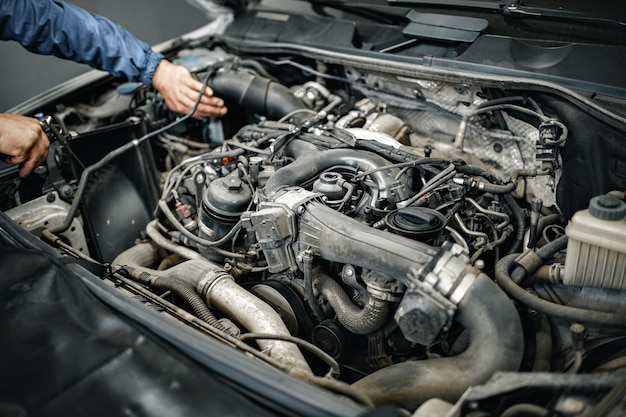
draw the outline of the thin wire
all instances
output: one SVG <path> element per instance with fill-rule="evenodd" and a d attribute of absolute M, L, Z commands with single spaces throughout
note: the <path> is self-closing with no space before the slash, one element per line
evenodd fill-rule
<path fill-rule="evenodd" d="M 284 65 L 290 65 L 309 73 L 317 76 L 323 78 L 330 79 L 338 81 L 346 82 L 347 83 L 351 81 L 346 78 L 334 76 L 323 73 L 306 66 L 289 60 L 285 60 L 275 61 L 264 57 L 259 59 L 277 66 Z"/>
<path fill-rule="evenodd" d="M 67 230 L 71 224 L 78 211 L 78 208 L 87 185 L 87 179 L 92 173 L 101 168 L 117 157 L 129 150 L 138 147 L 141 143 L 154 136 L 158 135 L 167 130 L 181 123 L 189 118 L 195 113 L 207 87 L 212 71 L 208 71 L 199 94 L 190 112 L 165 126 L 154 131 L 150 132 L 138 139 L 133 140 L 107 154 L 97 162 L 91 165 L 84 170 L 81 176 L 74 198 L 66 216 L 62 224 L 54 228 L 50 229 L 53 233 L 61 233 Z"/>
<path fill-rule="evenodd" d="M 450 164 L 447 168 L 443 170 L 428 181 L 419 192 L 407 200 L 401 203 L 402 207 L 405 207 L 410 205 L 417 201 L 420 198 L 433 190 L 443 184 L 455 177 L 456 173 L 456 169 L 454 164 Z"/>
<path fill-rule="evenodd" d="M 300 347 L 309 351 L 317 356 L 327 364 L 331 369 L 328 377 L 337 378 L 340 374 L 340 368 L 338 364 L 331 356 L 315 345 L 300 338 L 289 335 L 261 333 L 245 333 L 240 335 L 240 340 L 244 341 L 249 340 L 254 340 L 263 339 L 283 341 L 293 343 Z"/>

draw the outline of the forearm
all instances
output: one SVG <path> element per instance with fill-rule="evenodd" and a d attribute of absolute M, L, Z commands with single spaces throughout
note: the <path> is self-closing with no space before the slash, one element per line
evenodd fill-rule
<path fill-rule="evenodd" d="M 106 71 L 115 76 L 121 76 L 133 81 L 140 81 L 150 87 L 153 74 L 163 56 L 153 52 L 148 45 L 120 26 L 101 16 L 91 14 L 84 10 L 64 2 L 48 0 L 3 0 L 0 10 L 0 37 L 5 40 L 15 40 L 32 52 L 50 55 L 87 64 L 94 68 Z"/>

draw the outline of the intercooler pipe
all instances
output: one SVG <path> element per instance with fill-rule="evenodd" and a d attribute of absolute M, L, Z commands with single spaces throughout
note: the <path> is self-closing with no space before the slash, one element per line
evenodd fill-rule
<path fill-rule="evenodd" d="M 253 333 L 263 333 L 276 334 L 288 336 L 290 333 L 278 313 L 270 306 L 238 285 L 230 275 L 225 272 L 218 266 L 206 261 L 190 260 L 164 271 L 168 276 L 177 278 L 191 285 L 206 299 L 207 303 L 234 320 Z M 297 346 L 292 343 L 276 340 L 258 340 L 258 344 L 261 349 L 285 365 L 294 374 L 312 375 L 312 371 Z"/>
<path fill-rule="evenodd" d="M 524 344 L 520 319 L 512 302 L 500 288 L 484 274 L 479 274 L 468 286 L 457 304 L 457 321 L 464 326 L 469 335 L 470 341 L 466 350 L 458 356 L 397 364 L 380 370 L 355 383 L 355 387 L 369 396 L 378 404 L 394 403 L 413 410 L 428 398 L 436 398 L 455 402 L 467 388 L 485 382 L 495 371 L 515 371 L 521 362 Z M 442 259 L 441 249 L 372 228 L 346 216 L 340 215 L 319 202 L 309 202 L 300 217 L 300 231 L 298 242 L 310 247 L 314 254 L 326 260 L 356 265 L 380 272 L 408 285 L 418 279 L 429 282 L 427 275 L 435 258 Z M 436 285 L 447 282 L 445 270 Z M 454 283 L 449 291 L 453 293 L 460 287 Z"/>
<path fill-rule="evenodd" d="M 155 265 L 160 259 L 158 246 L 151 242 L 137 244 L 118 255 L 113 262 L 114 265 L 124 265 L 126 270 L 130 273 L 131 277 L 143 284 L 148 284 L 151 288 L 170 291 L 180 297 L 190 308 L 197 317 L 214 327 L 228 333 L 228 329 L 223 326 L 212 313 L 204 301 L 194 290 L 191 286 L 177 279 L 173 278 L 159 276 L 150 273 L 145 270 L 137 270 L 129 265 L 144 265 L 148 266 Z"/>
<path fill-rule="evenodd" d="M 300 231 L 298 239 L 299 243 L 311 247 L 314 253 L 326 260 L 357 265 L 371 270 L 378 271 L 403 283 L 410 284 L 411 280 L 416 279 L 422 271 L 441 250 L 421 242 L 373 228 L 347 216 L 342 215 L 321 203 L 311 202 L 306 205 L 300 220 Z M 285 169 L 278 170 L 274 176 Z"/>
<path fill-rule="evenodd" d="M 515 371 L 520 366 L 524 345 L 520 320 L 512 301 L 486 275 L 480 274 L 470 287 L 467 293 L 458 306 L 457 321 L 464 326 L 469 335 L 469 343 L 465 351 L 456 356 L 395 364 L 377 371 L 353 384 L 355 388 L 369 396 L 377 404 L 393 403 L 413 410 L 430 398 L 436 398 L 455 403 L 468 387 L 484 383 L 495 371 Z"/>
<path fill-rule="evenodd" d="M 159 247 L 154 242 L 144 242 L 132 246 L 121 253 L 113 260 L 112 265 L 120 265 L 139 266 L 149 268 L 156 266 L 160 262 Z"/>
<path fill-rule="evenodd" d="M 371 296 L 363 308 L 360 308 L 351 301 L 349 296 L 345 293 L 340 284 L 325 274 L 319 272 L 314 275 L 318 282 L 318 288 L 322 295 L 326 298 L 336 314 L 338 321 L 349 331 L 356 334 L 365 335 L 372 333 L 379 329 L 386 323 L 388 316 L 388 306 L 386 302 Z"/>
<path fill-rule="evenodd" d="M 238 285 L 231 276 L 224 271 L 217 265 L 205 260 L 190 260 L 163 271 L 146 268 L 141 265 L 127 265 L 155 276 L 177 279 L 189 285 L 206 300 L 207 304 L 215 308 L 253 333 L 264 333 L 290 336 L 288 329 L 276 311 L 264 302 Z M 281 362 L 294 375 L 312 376 L 312 372 L 304 357 L 295 344 L 277 340 L 258 340 L 258 344 L 261 350 L 268 352 L 269 356 Z M 122 255 L 115 260 L 132 261 L 132 257 L 145 260 L 150 255 L 138 255 L 139 249 L 133 249 L 132 256 Z M 146 246 L 140 250 L 150 250 Z"/>
<path fill-rule="evenodd" d="M 202 299 L 194 290 L 191 286 L 175 278 L 160 276 L 127 266 L 125 266 L 131 277 L 142 284 L 149 285 L 151 288 L 165 291 L 169 291 L 184 300 L 196 316 L 203 321 L 218 329 L 228 333 L 228 329 L 219 322 Z"/>
<path fill-rule="evenodd" d="M 298 111 L 308 107 L 285 86 L 264 77 L 244 72 L 230 71 L 218 71 L 212 78 L 210 83 L 215 95 L 222 98 L 227 102 L 234 102 L 251 112 L 267 116 L 271 120 L 277 120 L 290 113 L 294 113 L 293 117 L 303 116 Z"/>
<path fill-rule="evenodd" d="M 324 151 L 311 152 L 301 156 L 296 154 L 297 159 L 292 163 L 276 171 L 269 179 L 264 188 L 266 195 L 270 196 L 282 187 L 299 185 L 333 167 L 340 166 L 349 167 L 361 171 L 368 171 L 390 165 L 386 159 L 372 152 L 349 149 L 333 149 Z M 383 194 L 391 187 L 399 170 L 394 168 L 373 172 L 370 176 L 377 186 L 383 198 L 387 196 Z"/>

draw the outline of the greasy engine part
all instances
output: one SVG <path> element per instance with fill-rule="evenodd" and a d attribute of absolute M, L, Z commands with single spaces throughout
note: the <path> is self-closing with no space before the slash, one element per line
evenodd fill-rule
<path fill-rule="evenodd" d="M 139 280 L 152 285 L 150 281 L 163 277 L 168 277 L 176 279 L 189 285 L 204 299 L 209 307 L 216 308 L 238 323 L 254 333 L 263 333 L 281 335 L 290 335 L 286 327 L 276 312 L 264 302 L 235 283 L 233 278 L 218 266 L 207 261 L 196 260 L 184 262 L 165 271 L 161 271 L 149 269 L 134 263 L 140 261 L 150 265 L 153 260 L 151 255 L 155 252 L 147 248 L 131 254 L 123 254 L 114 261 L 114 265 L 130 268 L 134 277 Z M 268 351 L 270 356 L 275 358 L 282 363 L 296 375 L 300 373 L 310 374 L 311 370 L 295 345 L 277 340 L 259 340 L 259 344 L 261 348 Z"/>
<path fill-rule="evenodd" d="M 337 388 L 335 378 L 376 404 L 394 404 L 412 411 L 436 398 L 447 414 L 454 402 L 502 371 L 526 381 L 529 373 L 623 372 L 626 351 L 623 340 L 623 268 L 624 216 L 619 217 L 626 183 L 600 204 L 600 216 L 589 220 L 587 212 L 568 220 L 562 215 L 588 203 L 565 199 L 557 192 L 568 187 L 561 163 L 578 139 L 575 111 L 591 126 L 609 132 L 592 113 L 564 102 L 560 96 L 504 84 L 497 88 L 477 80 L 408 79 L 370 69 L 317 63 L 305 69 L 298 55 L 286 61 L 303 71 L 288 71 L 270 59 L 224 52 L 196 71 L 199 79 L 209 75 L 211 89 L 229 105 L 228 116 L 208 121 L 186 120 L 152 139 L 156 167 L 160 170 L 160 197 L 151 219 L 118 215 L 139 230 L 135 246 L 117 236 L 130 227 L 115 223 L 116 213 L 85 207 L 80 216 L 88 225 L 97 220 L 107 228 L 106 252 L 96 229 L 76 227 L 67 241 L 78 250 L 88 241 L 97 247 L 95 253 L 116 253 L 114 264 L 127 265 L 134 279 L 161 297 L 164 290 L 177 304 L 218 328 L 225 318 L 234 321 L 253 346 L 305 379 Z M 143 90 L 116 118 L 136 117 L 152 132 L 177 117 L 166 110 L 157 92 Z M 108 124 L 82 103 L 66 103 L 63 120 L 69 130 Z M 44 193 L 75 189 L 76 172 L 51 169 Z M 43 194 L 20 208 L 39 229 L 50 217 L 36 208 L 48 208 Z M 94 189 L 106 191 L 108 175 L 96 174 L 92 179 Z M 106 207 L 120 207 L 113 189 Z M 205 53 L 191 49 L 180 55 L 192 58 Z M 332 378 L 321 378 L 331 364 Z M 589 211 L 598 214 L 596 202 Z"/>
<path fill-rule="evenodd" d="M 273 200 L 282 208 L 289 207 L 301 213 L 297 244 L 308 248 L 316 255 L 328 261 L 347 263 L 382 272 L 406 285 L 408 289 L 394 318 L 408 340 L 430 346 L 449 321 L 459 305 L 457 318 L 470 335 L 470 344 L 462 354 L 453 358 L 396 365 L 376 372 L 355 384 L 378 403 L 394 402 L 413 408 L 432 396 L 454 400 L 469 386 L 485 381 L 496 370 L 515 370 L 521 361 L 523 341 L 519 319 L 513 305 L 485 275 L 476 276 L 466 267 L 467 261 L 459 248 L 439 251 L 422 243 L 373 229 L 357 221 L 343 216 L 322 204 L 307 201 L 306 193 L 289 191 Z M 359 316 L 362 321 L 377 323 L 367 316 L 371 314 L 382 315 L 377 319 L 385 321 L 386 310 L 371 297 Z M 261 210 L 251 216 L 260 216 L 264 220 L 251 224 L 268 222 L 270 210 L 277 215 L 270 224 L 283 224 L 288 222 L 281 211 L 274 208 Z M 366 329 L 370 333 L 383 326 L 381 322 Z M 356 333 L 355 327 L 343 321 L 340 316 L 339 321 L 347 325 L 347 329 Z M 325 294 L 327 285 L 324 280 L 320 285 L 320 293 Z M 452 377 L 459 369 L 464 369 L 464 377 Z M 266 252 L 284 248 L 288 250 L 289 245 L 285 243 Z M 256 234 L 260 242 L 266 228 Z M 267 255 L 267 259 L 284 259 L 280 256 Z M 338 285 L 332 289 L 335 295 L 341 290 Z M 420 291 L 414 299 L 409 298 L 411 294 Z M 380 387 L 389 387 L 388 392 Z"/>
<path fill-rule="evenodd" d="M 467 388 L 485 382 L 495 371 L 515 370 L 519 366 L 523 351 L 523 338 L 518 315 L 512 303 L 487 276 L 479 275 L 460 304 L 457 319 L 465 328 L 469 335 L 469 344 L 463 353 L 453 357 L 403 363 L 390 366 L 368 376 L 355 383 L 356 387 L 366 393 L 378 404 L 395 403 L 413 409 L 429 399 L 438 398 L 455 402 Z"/>

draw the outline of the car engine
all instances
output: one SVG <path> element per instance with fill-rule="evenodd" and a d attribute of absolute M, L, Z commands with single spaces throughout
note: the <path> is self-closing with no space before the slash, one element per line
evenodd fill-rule
<path fill-rule="evenodd" d="M 216 36 L 172 52 L 168 58 L 186 67 L 225 101 L 229 111 L 223 118 L 199 120 L 169 112 L 160 94 L 139 84 L 109 79 L 42 109 L 59 140 L 52 144 L 48 162 L 27 179 L 3 178 L 2 208 L 18 224 L 66 254 L 106 265 L 108 282 L 119 289 L 120 297 L 131 296 L 245 351 L 286 372 L 369 405 L 393 404 L 418 415 L 497 415 L 520 404 L 549 408 L 559 415 L 577 415 L 596 406 L 596 392 L 608 392 L 623 377 L 626 354 L 626 227 L 624 125 L 622 118 L 563 90 L 464 75 L 412 73 L 356 60 L 325 59 L 303 52 L 250 50 Z M 593 394 L 578 375 L 593 381 Z M 446 411 L 435 413 L 433 400 Z"/>

